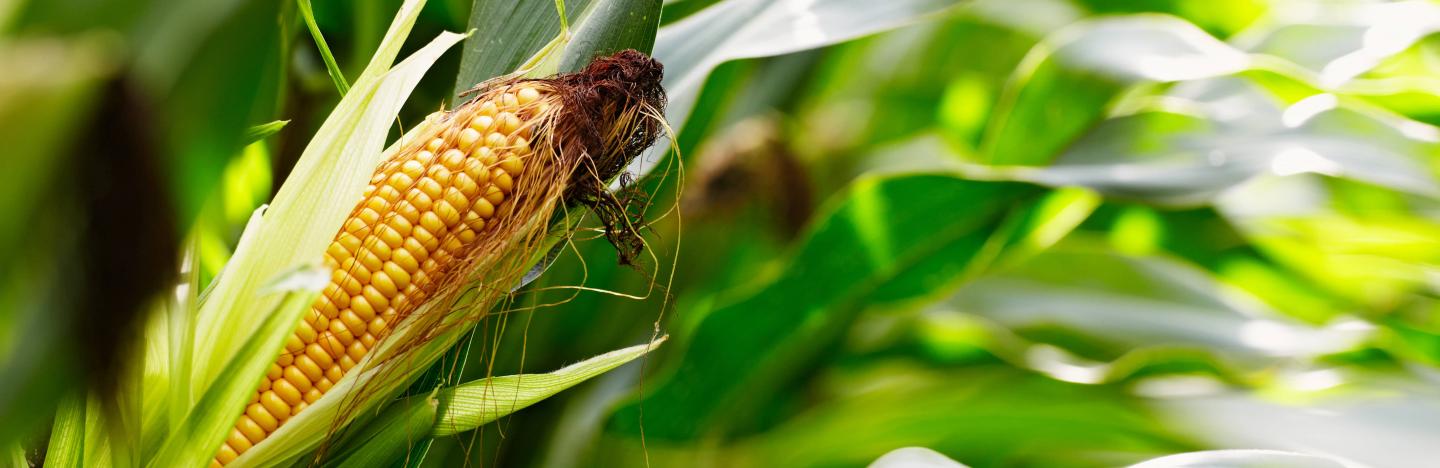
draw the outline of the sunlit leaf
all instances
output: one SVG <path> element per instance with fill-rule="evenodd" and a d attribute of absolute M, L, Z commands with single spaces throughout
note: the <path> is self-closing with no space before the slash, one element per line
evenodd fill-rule
<path fill-rule="evenodd" d="M 1071 384 L 1003 368 L 951 369 L 928 369 L 893 361 L 882 361 L 855 369 L 835 370 L 812 379 L 807 399 L 814 401 L 813 407 L 788 417 L 774 428 L 726 443 L 718 450 L 737 468 L 776 466 L 799 467 L 861 466 L 898 447 L 921 445 L 975 466 L 1116 466 L 1121 461 L 1140 461 L 1152 454 L 1194 449 L 1191 445 L 1170 434 L 1140 406 L 1112 388 Z M 713 457 L 694 445 L 680 445 L 651 435 L 648 423 L 644 451 L 634 433 L 600 440 L 599 456 L 642 463 L 645 456 L 655 465 L 675 465 Z"/>
<path fill-rule="evenodd" d="M 1190 468 L 1213 467 L 1236 468 L 1346 468 L 1355 466 L 1328 456 L 1272 450 L 1235 449 L 1195 452 L 1165 456 L 1133 465 L 1129 468 Z"/>
<path fill-rule="evenodd" d="M 854 0 L 782 0 L 728 0 L 660 29 L 653 56 L 666 66 L 664 85 L 669 99 L 666 116 L 672 127 L 679 131 L 690 115 L 705 79 L 717 65 L 732 60 L 779 55 L 836 43 L 908 24 L 957 4 L 959 0 L 896 0 L 881 2 Z M 632 163 L 628 172 L 643 175 L 658 165 L 667 148 L 661 143 Z"/>
<path fill-rule="evenodd" d="M 1245 69 L 1250 60 L 1246 55 L 1222 43 L 1190 24 L 1168 16 L 1145 15 L 1088 21 L 1068 27 L 1049 37 L 1032 51 L 1016 71 L 995 110 L 981 147 L 983 160 L 992 164 L 1019 165 L 1042 165 L 1050 162 L 1103 118 L 1109 105 L 1126 86 L 1137 81 L 1174 81 L 1220 76 Z M 1046 129 L 1037 134 L 1034 129 Z"/>
<path fill-rule="evenodd" d="M 1440 400 L 1434 392 L 1433 383 L 1371 375 L 1365 384 L 1375 391 L 1314 397 L 1302 405 L 1277 402 L 1255 395 L 1227 392 L 1216 395 L 1173 398 L 1154 402 L 1153 406 L 1177 428 L 1219 448 L 1268 449 L 1322 454 L 1334 460 L 1346 460 L 1349 466 L 1406 466 L 1429 457 L 1428 447 L 1440 440 L 1440 433 L 1432 422 L 1440 417 Z M 1302 386 L 1333 386 L 1336 375 L 1325 371 L 1316 371 L 1296 382 Z"/>
<path fill-rule="evenodd" d="M 1360 2 L 1336 4 L 1308 15 L 1285 8 L 1275 10 L 1283 19 L 1279 25 L 1262 36 L 1260 41 L 1250 48 L 1251 52 L 1281 57 L 1305 67 L 1318 75 L 1318 81 L 1326 86 L 1338 86 L 1366 72 L 1388 57 L 1403 51 L 1413 43 L 1428 34 L 1440 30 L 1440 6 L 1424 1 L 1398 2 Z"/>
<path fill-rule="evenodd" d="M 225 364 L 219 375 L 198 399 L 188 415 L 168 436 L 158 451 L 148 458 L 147 467 L 190 466 L 204 463 L 214 457 L 214 452 L 224 441 L 236 418 L 253 393 L 255 377 L 263 374 L 277 353 L 265 351 L 282 349 L 286 338 L 300 318 L 302 312 L 307 311 L 330 276 L 323 270 L 315 271 L 298 271 L 273 285 L 277 292 L 283 292 L 284 296 L 259 327 Z"/>
<path fill-rule="evenodd" d="M 1255 23 L 1270 7 L 1269 1 L 1261 0 L 1081 0 L 1077 2 L 1090 9 L 1093 13 L 1103 15 L 1150 12 L 1171 14 L 1189 21 L 1213 35 L 1224 37 L 1234 34 Z"/>
<path fill-rule="evenodd" d="M 568 388 L 640 357 L 653 350 L 665 341 L 663 337 L 655 342 L 614 351 L 547 374 L 498 377 L 470 383 L 442 391 L 437 397 L 445 408 L 435 425 L 435 435 L 442 436 L 467 431 L 524 408 Z"/>
<path fill-rule="evenodd" d="M 621 409 L 611 422 L 635 433 L 640 405 L 646 408 L 645 432 L 648 437 L 673 440 L 699 436 L 704 431 L 714 431 L 748 412 L 739 405 L 753 404 L 814 355 L 818 342 L 833 340 L 839 329 L 850 322 L 863 304 L 882 295 L 890 302 L 935 291 L 906 284 L 891 285 L 892 280 L 921 281 L 939 289 L 979 270 L 999 253 L 1011 231 L 992 232 L 992 225 L 1037 194 L 1034 187 L 1022 184 L 974 182 L 948 177 L 925 175 L 884 179 L 863 179 L 829 205 L 791 256 L 782 275 L 757 290 L 724 298 L 695 330 L 680 366 L 639 404 Z"/>
<path fill-rule="evenodd" d="M 1048 250 L 1015 269 L 983 277 L 965 286 L 948 305 L 958 310 L 980 315 L 1015 329 L 1054 324 L 1098 337 L 1125 349 L 1159 346 L 1188 346 L 1204 348 L 1246 364 L 1262 364 L 1275 357 L 1316 355 L 1348 349 L 1366 336 L 1370 327 L 1339 323 L 1325 329 L 1303 325 L 1279 315 L 1225 287 L 1202 270 L 1162 257 L 1129 257 L 1081 246 Z M 1086 275 L 1073 275 L 1074 271 L 1086 271 Z"/>
<path fill-rule="evenodd" d="M 930 449 L 921 447 L 905 447 L 888 452 L 867 466 L 870 468 L 967 468 L 966 466 Z"/>
<path fill-rule="evenodd" d="M 659 347 L 667 338 L 662 337 L 650 343 L 613 351 L 549 373 L 502 376 L 482 379 L 439 390 L 433 393 L 417 395 L 395 403 L 368 425 L 363 433 L 345 439 L 337 446 L 339 455 L 328 462 L 337 466 L 373 466 L 379 463 L 416 457 L 411 448 L 420 440 L 466 432 L 520 410 L 573 386 L 639 358 Z"/>
<path fill-rule="evenodd" d="M 1140 199 L 1157 203 L 1182 205 L 1208 202 L 1224 191 L 1264 174 L 1291 175 L 1310 173 L 1347 177 L 1426 196 L 1440 196 L 1440 182 L 1428 166 L 1428 155 L 1440 151 L 1440 146 L 1429 134 L 1438 132 L 1432 127 L 1363 109 L 1337 107 L 1337 97 L 1322 93 L 1282 109 L 1260 91 L 1236 77 L 1176 89 L 1180 95 L 1201 97 L 1204 101 L 1193 103 L 1195 113 L 1160 110 L 1109 119 L 1066 149 L 1052 165 L 1042 168 L 1001 168 L 996 171 L 1007 176 L 1052 185 L 1084 185 L 1115 196 Z"/>
<path fill-rule="evenodd" d="M 247 145 L 266 138 L 277 133 L 285 127 L 289 122 L 289 120 L 278 120 L 263 124 L 252 126 L 247 129 L 244 138 L 245 145 Z"/>

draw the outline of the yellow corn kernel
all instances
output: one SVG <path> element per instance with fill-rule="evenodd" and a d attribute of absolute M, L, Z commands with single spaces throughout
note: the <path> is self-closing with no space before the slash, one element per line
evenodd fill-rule
<path fill-rule="evenodd" d="M 221 465 L 227 464 L 234 461 L 238 456 L 237 452 L 227 444 L 221 447 L 216 457 L 216 462 Z"/>

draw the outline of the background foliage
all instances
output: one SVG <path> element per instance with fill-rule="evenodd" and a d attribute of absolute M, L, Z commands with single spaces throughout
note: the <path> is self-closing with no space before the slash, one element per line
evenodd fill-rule
<path fill-rule="evenodd" d="M 654 257 L 634 269 L 620 267 L 604 241 L 577 242 L 478 331 L 449 357 L 467 363 L 451 383 L 524 372 L 545 372 L 665 333 L 671 339 L 654 353 L 479 429 L 400 448 L 386 456 L 407 466 L 864 466 L 898 447 L 921 446 L 972 466 L 1116 466 L 1183 452 L 1218 449 L 1264 449 L 1284 451 L 1206 454 L 1233 466 L 1264 462 L 1387 467 L 1424 464 L 1440 437 L 1440 33 L 1440 4 L 1426 1 L 1176 0 L 814 0 L 567 1 L 567 21 L 578 43 L 648 48 L 666 64 L 675 153 L 658 148 L 634 167 L 655 199 L 647 238 Z M 0 117 L 0 220 L 0 351 L 0 421 L 0 449 L 39 461 L 60 396 L 80 386 L 115 386 L 111 351 L 141 345 L 94 338 L 133 330 L 151 296 L 114 295 L 118 288 L 158 292 L 183 245 L 195 249 L 193 273 L 205 285 L 224 267 L 254 207 L 270 200 L 340 96 L 334 83 L 357 80 L 401 1 L 314 2 L 314 28 L 325 36 L 340 80 L 330 73 L 296 3 L 240 0 L 91 2 L 0 1 Z M 476 30 L 459 51 L 442 56 L 399 110 L 406 129 L 478 81 L 512 70 L 561 31 L 552 1 L 436 0 L 425 5 L 401 54 L 408 56 L 442 31 Z M 569 288 L 578 285 L 646 299 Z M 584 63 L 572 54 L 556 66 Z"/>

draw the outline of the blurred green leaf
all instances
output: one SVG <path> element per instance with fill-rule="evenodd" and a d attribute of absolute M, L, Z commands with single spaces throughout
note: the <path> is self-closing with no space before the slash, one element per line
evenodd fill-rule
<path fill-rule="evenodd" d="M 244 138 L 245 145 L 247 145 L 266 138 L 277 133 L 285 127 L 289 122 L 289 120 L 277 120 L 268 123 L 252 126 L 247 129 Z"/>
<path fill-rule="evenodd" d="M 1012 165 L 1044 165 L 1058 157 L 1060 153 L 1102 120 L 1110 103 L 1129 84 L 1141 81 L 1175 81 L 1219 76 L 1244 70 L 1248 62 L 1246 55 L 1220 42 L 1186 22 L 1167 16 L 1147 15 L 1094 20 L 1069 27 L 1051 36 L 1027 56 L 1013 76 L 995 110 L 981 147 L 982 156 L 989 164 Z M 1046 129 L 1037 136 L 1033 129 Z"/>
<path fill-rule="evenodd" d="M 1440 432 L 1432 422 L 1440 417 L 1440 399 L 1432 381 L 1379 372 L 1350 375 L 1332 370 L 1315 370 L 1291 376 L 1287 385 L 1300 387 L 1289 394 L 1271 395 L 1224 391 L 1215 393 L 1153 400 L 1149 404 L 1166 424 L 1218 448 L 1253 448 L 1306 452 L 1322 447 L 1325 455 L 1365 466 L 1406 466 L 1429 457 L 1428 446 L 1440 438 Z"/>
<path fill-rule="evenodd" d="M 84 399 L 75 394 L 61 399 L 53 421 L 44 464 L 45 468 L 79 468 L 85 466 L 85 437 L 86 415 Z"/>
<path fill-rule="evenodd" d="M 1210 34 L 1220 37 L 1227 37 L 1239 32 L 1254 23 L 1270 8 L 1269 2 L 1261 0 L 1081 0 L 1078 2 L 1097 14 L 1120 14 L 1150 12 L 1171 14 L 1183 18 L 1203 29 Z"/>
<path fill-rule="evenodd" d="M 1165 456 L 1133 465 L 1129 468 L 1196 468 L 1212 466 L 1221 466 L 1229 468 L 1346 468 L 1350 465 L 1342 460 L 1330 456 L 1271 450 L 1237 449 L 1194 452 Z"/>
<path fill-rule="evenodd" d="M 1284 109 L 1276 107 L 1269 98 L 1238 78 L 1203 84 L 1208 101 L 1194 104 L 1198 113 L 1155 111 L 1109 119 L 1075 142 L 1050 167 L 1002 169 L 1005 176 L 1051 185 L 1084 185 L 1114 196 L 1170 205 L 1189 205 L 1207 202 L 1229 189 L 1264 174 L 1290 175 L 1315 173 L 1352 178 L 1426 196 L 1440 196 L 1440 181 L 1428 167 L 1428 155 L 1440 153 L 1440 147 L 1423 135 L 1433 128 L 1415 128 L 1416 122 L 1400 122 L 1362 110 L 1336 106 L 1335 95 L 1320 94 Z"/>
<path fill-rule="evenodd" d="M 1246 240 L 1277 264 L 1282 265 L 1312 286 L 1349 301 L 1376 314 L 1388 312 L 1405 303 L 1411 295 L 1429 288 L 1427 272 L 1440 258 L 1440 246 L 1435 240 L 1440 234 L 1440 223 L 1421 214 L 1433 210 L 1437 197 L 1408 193 L 1384 186 L 1311 174 L 1284 177 L 1265 177 L 1236 188 L 1219 200 L 1220 211 L 1235 224 Z M 1429 173 L 1409 173 L 1412 177 L 1427 177 Z"/>
<path fill-rule="evenodd" d="M 6 446 L 35 430 L 70 387 L 81 381 L 83 360 L 70 338 L 86 312 L 75 294 L 83 275 L 83 232 L 74 227 L 85 219 L 82 209 L 86 192 L 76 189 L 75 180 L 80 172 L 76 134 L 87 128 L 117 64 L 108 55 L 113 51 L 110 42 L 101 37 L 85 37 L 70 42 L 44 39 L 10 41 L 0 46 L 0 68 L 11 71 L 0 75 L 0 137 L 6 142 L 0 161 L 0 215 L 16 221 L 0 224 L 0 269 L 6 281 L 0 283 L 0 406 L 0 419 L 15 422 L 0 427 L 0 447 Z"/>
<path fill-rule="evenodd" d="M 781 276 L 755 292 L 727 298 L 707 314 L 687 346 L 680 366 L 639 404 L 646 408 L 645 435 L 664 440 L 681 440 L 719 431 L 726 419 L 733 421 L 749 412 L 737 403 L 768 393 L 820 349 L 819 343 L 833 340 L 839 327 L 845 326 L 866 302 L 895 278 L 923 278 L 930 274 L 953 279 L 964 270 L 973 271 L 990 258 L 982 255 L 992 236 L 989 226 L 1037 191 L 1024 184 L 972 182 L 949 177 L 924 175 L 888 179 L 863 179 L 830 205 L 795 250 Z M 624 407 L 611 420 L 627 432 L 637 432 L 638 406 Z M 916 269 L 940 269 L 929 273 Z M 958 270 L 950 265 L 967 265 Z"/>
<path fill-rule="evenodd" d="M 1322 329 L 1297 323 L 1235 293 L 1201 269 L 1164 257 L 1129 257 L 1081 244 L 1057 247 L 1039 255 L 1013 269 L 979 278 L 963 287 L 947 305 L 958 310 L 983 316 L 1015 330 L 1045 326 L 1058 326 L 1104 340 L 1110 350 L 1110 360 L 1132 350 L 1150 347 L 1186 347 L 1209 350 L 1251 369 L 1273 363 L 1277 358 L 1313 356 L 1350 349 L 1367 336 L 1366 330 L 1339 323 Z"/>
<path fill-rule="evenodd" d="M 708 75 L 720 64 L 733 60 L 781 55 L 841 42 L 906 25 L 959 4 L 959 0 L 894 0 L 886 2 L 873 2 L 854 0 L 820 0 L 799 4 L 776 3 L 765 0 L 727 0 L 660 29 L 653 56 L 665 66 L 664 86 L 668 95 L 666 118 L 677 132 L 683 130 Z M 649 152 L 633 161 L 628 170 L 631 174 L 644 175 L 659 164 L 667 149 L 664 145 L 657 145 Z"/>
<path fill-rule="evenodd" d="M 163 152 L 169 156 L 171 187 L 182 226 L 192 221 L 209 197 L 226 164 L 245 144 L 245 129 L 253 124 L 275 120 L 285 58 L 280 46 L 292 27 L 288 24 L 276 27 L 283 1 L 209 0 L 178 5 L 155 1 L 155 7 L 143 23 L 149 25 L 136 37 L 135 77 L 140 88 L 156 100 L 155 125 Z"/>
<path fill-rule="evenodd" d="M 1440 125 L 1440 36 L 1431 35 L 1402 52 L 1386 59 L 1361 77 L 1351 81 L 1340 87 L 1340 91 L 1348 95 L 1360 96 L 1405 116 L 1434 125 Z"/>
<path fill-rule="evenodd" d="M 705 460 L 736 467 L 786 466 L 795 467 L 860 466 L 897 447 L 923 445 L 975 466 L 1036 466 L 1059 467 L 1113 466 L 1123 461 L 1137 461 L 1152 454 L 1184 450 L 1191 445 L 1169 433 L 1141 407 L 1113 388 L 1070 384 L 1001 368 L 986 367 L 968 370 L 923 369 L 892 362 L 882 362 L 824 378 L 833 390 L 816 396 L 814 408 L 797 415 L 772 430 L 707 451 L 675 445 L 653 436 L 647 423 L 645 451 L 632 434 L 601 440 L 601 458 L 638 461 L 647 456 L 654 464 L 668 466 Z"/>
<path fill-rule="evenodd" d="M 1331 4 L 1309 16 L 1297 15 L 1264 31 L 1249 49 L 1253 53 L 1271 55 L 1296 63 L 1315 74 L 1317 82 L 1327 87 L 1340 86 L 1365 73 L 1388 57 L 1403 51 L 1420 38 L 1440 29 L 1440 5 L 1423 1 L 1401 2 L 1342 2 Z"/>

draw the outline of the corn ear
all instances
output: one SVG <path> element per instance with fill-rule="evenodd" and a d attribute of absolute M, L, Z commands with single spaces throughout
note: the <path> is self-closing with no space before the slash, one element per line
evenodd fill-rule
<path fill-rule="evenodd" d="M 333 273 L 321 296 L 285 343 L 285 350 L 260 381 L 259 387 L 215 458 L 218 465 L 228 464 L 320 398 L 416 307 L 435 296 L 449 271 L 455 269 L 482 236 L 493 236 L 507 221 L 499 218 L 525 215 L 513 209 L 516 185 L 530 183 L 525 165 L 546 163 L 533 158 L 529 142 L 534 115 L 555 99 L 542 84 L 521 83 L 504 93 L 495 93 L 446 117 L 455 123 L 426 141 L 423 148 L 409 148 L 379 167 L 359 203 L 325 252 L 325 265 Z"/>
<path fill-rule="evenodd" d="M 373 184 L 335 239 L 326 259 L 338 272 L 291 343 L 261 383 L 259 391 L 215 461 L 238 466 L 299 460 L 334 431 L 398 394 L 407 383 L 448 349 L 513 286 L 544 253 L 554 238 L 547 230 L 562 201 L 573 200 L 609 214 L 606 223 L 617 223 L 618 201 L 598 191 L 627 158 L 653 139 L 661 124 L 648 119 L 663 102 L 659 64 L 636 51 L 625 51 L 595 61 L 585 72 L 534 81 L 509 78 L 485 84 L 475 98 L 455 110 L 431 118 L 432 128 L 407 137 L 372 179 Z"/>

